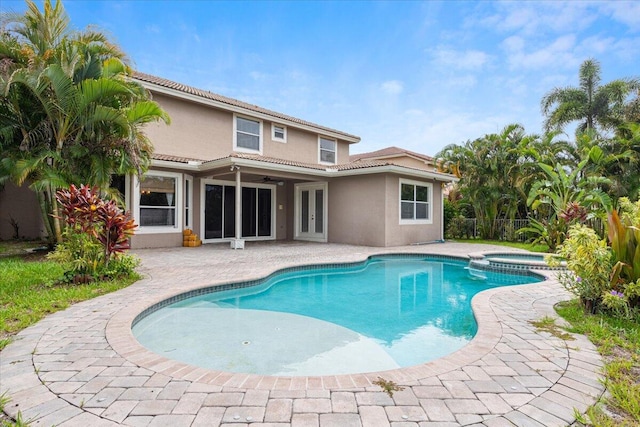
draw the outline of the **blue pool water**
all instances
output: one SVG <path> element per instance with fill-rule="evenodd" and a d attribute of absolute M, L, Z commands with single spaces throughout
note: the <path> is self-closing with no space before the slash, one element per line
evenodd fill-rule
<path fill-rule="evenodd" d="M 160 309 L 143 318 L 134 325 L 133 333 L 142 345 L 169 358 L 207 368 L 227 371 L 271 375 L 327 375 L 378 371 L 420 364 L 456 351 L 472 339 L 477 327 L 470 305 L 471 298 L 478 292 L 498 286 L 538 282 L 538 277 L 492 273 L 480 279 L 469 274 L 466 262 L 418 258 L 413 259 L 390 257 L 372 259 L 364 263 L 345 267 L 312 269 L 279 274 L 260 285 L 212 293 L 186 299 Z"/>

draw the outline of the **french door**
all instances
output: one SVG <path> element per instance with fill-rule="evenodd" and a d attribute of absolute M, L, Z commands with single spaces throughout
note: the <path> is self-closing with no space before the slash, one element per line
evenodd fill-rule
<path fill-rule="evenodd" d="M 295 188 L 295 239 L 325 242 L 327 241 L 327 227 L 328 221 L 327 214 L 328 184 L 323 182 L 321 183 L 297 184 Z"/>

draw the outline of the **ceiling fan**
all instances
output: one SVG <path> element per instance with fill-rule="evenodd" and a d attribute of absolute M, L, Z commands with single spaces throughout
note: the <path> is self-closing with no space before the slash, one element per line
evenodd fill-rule
<path fill-rule="evenodd" d="M 265 176 L 261 179 L 254 182 L 258 182 L 271 184 L 274 184 L 280 186 L 284 185 L 284 181 L 276 179 L 274 179 L 269 176 Z"/>

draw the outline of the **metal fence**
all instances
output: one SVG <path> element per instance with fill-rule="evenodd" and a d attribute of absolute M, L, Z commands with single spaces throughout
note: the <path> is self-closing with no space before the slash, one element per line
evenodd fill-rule
<path fill-rule="evenodd" d="M 505 219 L 494 220 L 494 226 L 496 230 L 496 238 L 500 240 L 518 242 L 525 242 L 531 236 L 516 232 L 521 228 L 525 227 L 529 225 L 529 219 L 517 219 L 513 220 Z M 456 218 L 452 220 L 453 225 L 447 231 L 448 237 L 459 238 L 466 238 L 468 239 L 481 237 L 480 227 L 476 218 Z"/>
<path fill-rule="evenodd" d="M 506 219 L 498 219 L 494 221 L 495 235 L 497 240 L 516 242 L 526 242 L 533 236 L 529 233 L 518 233 L 519 229 L 529 226 L 530 219 L 516 219 L 512 220 Z M 446 234 L 448 238 L 464 238 L 468 239 L 481 237 L 480 227 L 476 218 L 453 218 Z M 586 225 L 593 229 L 603 238 L 605 229 L 602 221 L 597 218 L 587 220 Z M 451 223 L 455 223 L 452 228 Z"/>

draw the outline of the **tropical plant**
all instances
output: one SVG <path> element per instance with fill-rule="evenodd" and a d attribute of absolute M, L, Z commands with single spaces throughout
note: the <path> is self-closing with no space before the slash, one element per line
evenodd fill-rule
<path fill-rule="evenodd" d="M 70 28 L 68 18 L 59 0 L 52 7 L 51 0 L 44 0 L 44 12 L 40 12 L 33 0 L 27 0 L 28 9 L 25 15 L 2 14 L 3 26 L 6 30 L 0 34 L 0 90 L 4 94 L 0 103 L 0 133 L 4 155 L 0 165 L 0 183 L 10 179 L 20 186 L 27 181 L 38 194 L 45 225 L 50 238 L 61 241 L 62 228 L 54 191 L 74 183 L 88 182 L 106 191 L 113 174 L 142 174 L 149 165 L 152 146 L 141 130 L 146 123 L 159 120 L 169 121 L 168 116 L 149 96 L 144 88 L 130 78 L 132 72 L 123 53 L 100 33 L 93 31 L 74 32 Z"/>
<path fill-rule="evenodd" d="M 79 188 L 72 184 L 69 190 L 59 190 L 55 197 L 62 207 L 62 213 L 67 225 L 90 235 L 102 245 L 104 263 L 106 268 L 114 254 L 123 252 L 129 248 L 129 238 L 133 236 L 136 225 L 128 212 L 124 214 L 114 200 L 104 201 L 98 195 L 98 187 L 93 188 L 83 185 Z"/>
<path fill-rule="evenodd" d="M 128 240 L 133 234 L 137 226 L 131 218 L 129 213 L 123 213 L 114 200 L 105 201 L 98 196 L 98 189 L 82 185 L 79 189 L 72 184 L 69 190 L 59 190 L 56 195 L 64 220 L 67 225 L 64 242 L 57 245 L 56 250 L 50 255 L 51 259 L 65 265 L 65 282 L 84 283 L 104 277 L 114 277 L 131 274 L 138 262 L 133 258 L 122 254 L 129 246 Z"/>
<path fill-rule="evenodd" d="M 594 59 L 588 59 L 581 64 L 579 72 L 579 87 L 572 86 L 555 88 L 542 97 L 541 106 L 542 112 L 546 117 L 544 126 L 547 131 L 554 130 L 561 130 L 570 123 L 578 122 L 577 132 L 581 133 L 588 130 L 614 130 L 624 123 L 627 106 L 626 100 L 633 91 L 638 89 L 640 82 L 636 79 L 617 79 L 601 86 L 601 70 L 600 63 Z"/>
<path fill-rule="evenodd" d="M 609 212 L 607 219 L 607 231 L 609 242 L 611 246 L 615 263 L 613 267 L 612 278 L 612 283 L 616 288 L 623 287 L 628 283 L 634 283 L 640 279 L 640 222 L 637 217 L 640 210 L 640 202 L 638 202 L 638 209 L 633 211 L 629 214 L 623 214 L 622 220 L 615 209 Z"/>
<path fill-rule="evenodd" d="M 604 294 L 611 290 L 610 277 L 612 266 L 612 253 L 605 240 L 600 238 L 592 229 L 584 225 L 577 224 L 570 227 L 567 238 L 559 247 L 556 253 L 566 260 L 568 272 L 558 273 L 558 279 L 569 291 L 578 296 L 586 310 L 593 313 L 598 309 L 602 301 Z"/>
<path fill-rule="evenodd" d="M 511 219 L 526 216 L 527 208 L 523 200 L 530 183 L 525 165 L 526 159 L 519 150 L 535 137 L 526 135 L 522 126 L 517 124 L 507 125 L 500 133 L 487 135 L 462 145 L 449 145 L 436 155 L 440 169 L 459 176 L 458 188 L 465 203 L 472 207 L 474 215 L 478 222 L 480 233 L 483 238 L 495 238 L 497 234 L 497 219 Z"/>
<path fill-rule="evenodd" d="M 520 233 L 532 233 L 537 236 L 538 241 L 548 244 L 551 250 L 555 249 L 564 239 L 570 225 L 577 222 L 583 222 L 587 219 L 596 217 L 604 213 L 604 209 L 612 204 L 608 195 L 598 187 L 610 183 L 607 178 L 596 176 L 585 177 L 583 172 L 588 164 L 588 159 L 584 159 L 573 169 L 568 172 L 566 167 L 558 163 L 553 167 L 543 163 L 537 164 L 544 174 L 545 178 L 534 183 L 530 191 L 527 203 L 533 210 L 538 212 L 541 219 L 532 219 L 529 227 L 521 228 Z"/>

